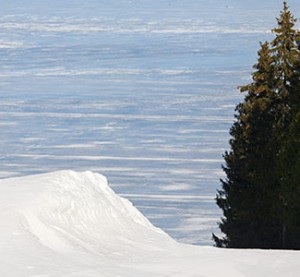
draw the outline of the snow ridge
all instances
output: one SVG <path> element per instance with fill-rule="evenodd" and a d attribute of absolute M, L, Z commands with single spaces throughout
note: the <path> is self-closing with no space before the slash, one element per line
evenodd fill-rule
<path fill-rule="evenodd" d="M 69 252 L 78 247 L 86 251 L 103 255 L 109 255 L 115 252 L 115 245 L 117 244 L 127 248 L 136 247 L 137 239 L 141 248 L 147 247 L 148 242 L 158 241 L 171 240 L 163 231 L 155 227 L 133 206 L 131 202 L 115 194 L 109 186 L 106 178 L 102 175 L 90 172 L 77 173 L 73 171 L 61 171 L 44 176 L 43 189 L 40 195 L 36 196 L 36 200 L 32 203 L 22 212 L 25 219 L 25 225 L 31 233 L 37 237 L 41 243 L 55 251 L 60 252 Z"/>

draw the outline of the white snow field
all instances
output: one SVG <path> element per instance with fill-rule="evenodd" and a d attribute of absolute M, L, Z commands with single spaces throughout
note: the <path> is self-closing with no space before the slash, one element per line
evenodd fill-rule
<path fill-rule="evenodd" d="M 0 180 L 0 276 L 7 277 L 29 277 L 78 276 L 82 277 L 123 276 L 137 277 L 154 276 L 256 276 L 270 277 L 281 276 L 299 276 L 300 252 L 294 251 L 232 250 L 217 249 L 212 247 L 192 246 L 178 243 L 161 230 L 155 227 L 127 200 L 115 194 L 109 186 L 105 177 L 91 172 L 59 171 L 40 175 L 5 179 Z"/>

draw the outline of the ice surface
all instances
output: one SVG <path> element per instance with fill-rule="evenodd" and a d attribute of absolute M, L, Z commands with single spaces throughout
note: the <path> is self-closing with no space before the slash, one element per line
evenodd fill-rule
<path fill-rule="evenodd" d="M 234 277 L 247 276 L 262 276 L 266 277 L 287 276 L 298 276 L 300 252 L 294 251 L 225 250 L 207 247 L 191 246 L 177 243 L 161 230 L 153 226 L 129 201 L 115 194 L 108 185 L 105 177 L 99 174 L 88 172 L 60 171 L 51 173 L 18 178 L 4 179 L 0 181 L 0 276 L 11 277 L 31 277 L 35 276 L 68 277 L 79 276 L 83 277 L 122 276 L 126 277 L 175 276 L 230 276 Z"/>
<path fill-rule="evenodd" d="M 282 7 L 282 0 L 182 0 L 178 1 L 170 0 L 87 0 L 83 1 L 65 0 L 0 0 L 0 159 L 1 163 L 0 178 L 19 176 L 69 169 L 80 171 L 89 170 L 106 174 L 114 190 L 128 198 L 156 225 L 178 240 L 197 244 L 212 245 L 211 233 L 217 231 L 217 222 L 221 215 L 214 201 L 216 191 L 220 186 L 222 155 L 228 147 L 229 129 L 233 121 L 234 106 L 242 99 L 237 86 L 247 84 L 251 77 L 252 66 L 256 60 L 259 42 L 272 38 L 270 31 L 276 24 L 275 18 Z M 300 0 L 290 0 L 291 10 L 299 18 Z"/>

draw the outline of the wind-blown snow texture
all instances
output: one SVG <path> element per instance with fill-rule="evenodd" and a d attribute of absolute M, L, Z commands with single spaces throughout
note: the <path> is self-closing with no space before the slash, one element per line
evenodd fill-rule
<path fill-rule="evenodd" d="M 228 146 L 228 131 L 233 121 L 233 109 L 242 97 L 236 88 L 249 82 L 252 64 L 255 63 L 259 42 L 271 37 L 270 31 L 275 25 L 275 19 L 282 7 L 282 0 L 110 0 L 87 0 L 83 1 L 65 0 L 0 0 L 0 178 L 19 176 L 65 169 L 88 170 L 105 173 L 116 191 L 132 201 L 152 222 L 179 241 L 212 245 L 211 233 L 217 231 L 217 222 L 221 215 L 214 199 L 219 180 L 223 175 L 221 168 L 222 155 Z M 289 3 L 296 17 L 300 17 L 300 0 L 290 0 Z"/>
<path fill-rule="evenodd" d="M 161 230 L 155 227 L 127 200 L 116 195 L 108 185 L 104 176 L 90 172 L 59 171 L 51 173 L 18 178 L 4 179 L 0 181 L 0 276 L 11 277 L 55 276 L 60 277 L 84 277 L 123 276 L 129 277 L 178 276 L 229 276 L 233 277 L 246 276 L 262 276 L 267 277 L 298 276 L 300 253 L 295 251 L 221 250 L 208 247 L 190 246 L 177 243 Z"/>

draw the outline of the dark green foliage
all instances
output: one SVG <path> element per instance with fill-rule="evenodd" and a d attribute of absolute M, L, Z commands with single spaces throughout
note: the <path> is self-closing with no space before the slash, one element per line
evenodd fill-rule
<path fill-rule="evenodd" d="M 241 88 L 241 92 L 246 92 L 244 102 L 238 105 L 236 109 L 236 120 L 230 131 L 231 138 L 230 143 L 231 150 L 224 155 L 225 163 L 223 167 L 227 177 L 225 180 L 221 180 L 222 189 L 218 191 L 216 200 L 218 205 L 223 211 L 224 216 L 219 224 L 221 231 L 225 234 L 225 238 L 219 238 L 213 235 L 216 245 L 220 247 L 249 248 L 300 248 L 300 240 L 296 238 L 296 233 L 300 231 L 300 183 L 300 159 L 298 155 L 300 147 L 300 87 L 299 74 L 300 70 L 299 45 L 298 41 L 299 33 L 294 28 L 295 20 L 284 1 L 284 8 L 277 20 L 278 27 L 273 30 L 275 37 L 271 43 L 266 42 L 262 44 L 258 54 L 258 62 L 254 67 L 255 71 L 252 75 L 252 83 Z M 299 120 L 295 120 L 297 115 Z"/>
<path fill-rule="evenodd" d="M 289 129 L 285 140 L 282 145 L 278 161 L 278 168 L 280 175 L 280 193 L 279 197 L 281 210 L 280 219 L 284 227 L 284 235 L 282 243 L 286 248 L 293 249 L 300 249 L 300 174 L 300 109 L 295 115 Z"/>

